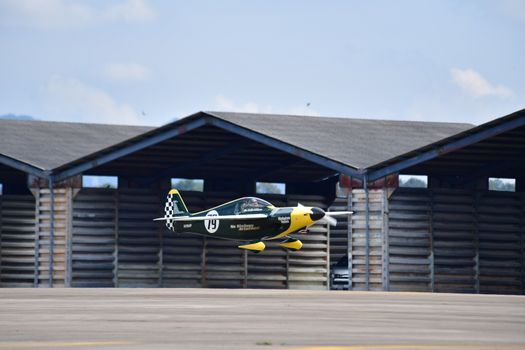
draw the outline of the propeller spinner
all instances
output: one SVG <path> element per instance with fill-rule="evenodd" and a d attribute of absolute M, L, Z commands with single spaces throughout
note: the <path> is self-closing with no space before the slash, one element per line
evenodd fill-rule
<path fill-rule="evenodd" d="M 310 211 L 310 218 L 314 221 L 319 221 L 319 222 L 328 224 L 332 226 L 336 226 L 337 224 L 337 220 L 333 217 L 336 216 L 340 216 L 349 215 L 353 214 L 353 211 L 326 212 L 323 209 L 315 207 L 312 207 Z M 302 207 L 303 206 L 299 204 L 299 206 L 301 206 Z"/>

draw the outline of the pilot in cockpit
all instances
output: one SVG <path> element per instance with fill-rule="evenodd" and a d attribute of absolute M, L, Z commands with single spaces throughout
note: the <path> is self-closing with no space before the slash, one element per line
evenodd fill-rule
<path fill-rule="evenodd" d="M 236 206 L 235 211 L 236 214 L 248 211 L 256 210 L 265 207 L 265 203 L 261 201 L 259 201 L 255 198 L 245 198 L 243 201 Z"/>

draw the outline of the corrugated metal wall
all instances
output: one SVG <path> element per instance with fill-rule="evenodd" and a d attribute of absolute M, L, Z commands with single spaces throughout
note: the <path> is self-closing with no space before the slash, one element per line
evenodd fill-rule
<path fill-rule="evenodd" d="M 395 191 L 389 202 L 388 248 L 389 252 L 389 290 L 486 293 L 501 293 L 524 294 L 525 280 L 524 268 L 525 264 L 524 242 L 525 238 L 525 195 L 518 193 L 437 189 L 406 189 L 400 188 Z"/>
<path fill-rule="evenodd" d="M 72 239 L 71 254 L 72 286 L 81 287 L 89 286 L 106 287 L 112 287 L 116 279 L 114 274 L 115 268 L 117 240 L 118 234 L 115 230 L 117 226 L 116 221 L 116 212 L 117 202 L 116 191 L 108 189 L 91 189 L 87 191 L 80 191 L 75 198 L 73 205 Z"/>
<path fill-rule="evenodd" d="M 35 257 L 35 201 L 33 196 L 29 195 L 0 195 L 0 287 L 32 287 L 34 284 L 34 280 L 36 264 Z"/>
<path fill-rule="evenodd" d="M 426 190 L 411 190 L 397 189 L 389 202 L 388 248 L 389 254 L 389 289 L 396 291 L 402 290 L 409 291 L 427 291 L 432 290 L 431 283 L 433 272 L 433 259 L 432 238 L 430 216 L 430 200 Z"/>
<path fill-rule="evenodd" d="M 100 287 L 159 287 L 225 287 L 326 289 L 329 260 L 336 261 L 346 253 L 348 241 L 351 246 L 351 289 L 356 290 L 391 290 L 520 294 L 525 292 L 525 194 L 485 191 L 398 188 L 388 201 L 383 190 L 370 190 L 368 207 L 370 222 L 367 235 L 365 193 L 360 189 L 354 189 L 350 197 L 336 200 L 329 210 L 344 210 L 348 208 L 355 212 L 350 221 L 339 218 L 337 227 L 328 230 L 324 225 L 313 226 L 307 235 L 295 235 L 306 244 L 300 252 L 287 252 L 270 242 L 265 252 L 258 255 L 239 250 L 235 243 L 191 235 L 177 235 L 150 219 L 161 215 L 165 194 L 161 191 L 133 189 L 82 189 L 75 197 L 76 189 L 55 189 L 55 203 L 53 253 L 51 257 L 50 220 L 50 193 L 48 189 L 34 190 L 35 195 L 0 195 L 0 284 L 5 287 L 50 286 L 49 269 L 53 265 L 53 286 Z M 192 210 L 201 210 L 224 202 L 236 196 L 230 193 L 201 193 L 191 192 L 184 195 Z M 313 196 L 267 196 L 268 200 L 279 206 L 302 204 L 326 207 L 326 198 Z"/>
<path fill-rule="evenodd" d="M 9 287 L 59 287 L 68 285 L 68 272 L 66 263 L 68 259 L 68 245 L 70 241 L 70 224 L 72 189 L 55 189 L 54 204 L 55 213 L 53 222 L 54 234 L 51 239 L 51 221 L 50 217 L 51 205 L 51 198 L 49 189 L 35 189 L 33 195 L 6 195 L 0 196 L 0 286 Z M 53 272 L 52 278 L 50 274 L 51 268 Z"/>
<path fill-rule="evenodd" d="M 192 235 L 181 235 L 166 230 L 163 225 L 152 221 L 152 218 L 161 216 L 166 193 L 153 190 L 125 189 L 81 189 L 73 202 L 73 213 L 71 258 L 72 262 L 72 286 L 93 287 L 113 286 L 126 287 L 177 287 L 280 288 L 327 289 L 328 259 L 328 231 L 325 225 L 314 225 L 307 235 L 293 235 L 303 241 L 304 247 L 300 252 L 288 252 L 272 243 L 267 244 L 267 248 L 263 253 L 255 254 L 238 249 L 235 242 L 219 240 Z M 191 211 L 202 210 L 231 200 L 236 195 L 229 193 L 207 193 L 190 192 L 182 194 Z M 266 196 L 275 206 L 296 205 L 298 201 L 305 205 L 314 205 L 326 208 L 325 198 L 317 196 Z"/>
<path fill-rule="evenodd" d="M 333 211 L 351 210 L 355 213 L 350 217 L 350 221 L 344 216 L 337 218 L 338 222 L 337 226 L 330 228 L 331 260 L 333 264 L 348 253 L 348 241 L 350 245 L 350 286 L 351 290 L 383 290 L 383 282 L 385 271 L 385 265 L 383 259 L 385 247 L 384 223 L 386 204 L 385 192 L 380 189 L 369 190 L 368 202 L 369 220 L 368 231 L 366 223 L 366 197 L 364 189 L 353 189 L 347 198 L 337 198 L 329 209 Z"/>

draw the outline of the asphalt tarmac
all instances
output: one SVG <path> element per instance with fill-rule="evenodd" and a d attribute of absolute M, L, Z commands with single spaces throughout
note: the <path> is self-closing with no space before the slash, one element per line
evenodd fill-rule
<path fill-rule="evenodd" d="M 0 349 L 127 349 L 228 349 L 359 350 L 402 350 L 525 349 L 525 296 L 467 295 L 414 293 L 282 291 L 269 290 L 153 289 L 0 289 Z"/>

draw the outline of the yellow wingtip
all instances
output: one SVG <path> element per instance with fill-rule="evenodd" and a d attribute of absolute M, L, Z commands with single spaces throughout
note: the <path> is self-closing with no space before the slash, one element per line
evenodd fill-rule
<path fill-rule="evenodd" d="M 169 192 L 169 194 L 179 194 L 179 191 L 176 189 L 171 189 Z"/>
<path fill-rule="evenodd" d="M 255 252 L 260 252 L 264 250 L 265 249 L 265 245 L 263 242 L 259 241 L 259 242 L 243 245 L 238 246 L 238 248 L 239 248 L 252 251 Z"/>
<path fill-rule="evenodd" d="M 290 241 L 286 241 L 279 244 L 281 247 L 292 250 L 297 251 L 301 249 L 303 245 L 301 241 L 299 240 L 294 240 Z"/>

